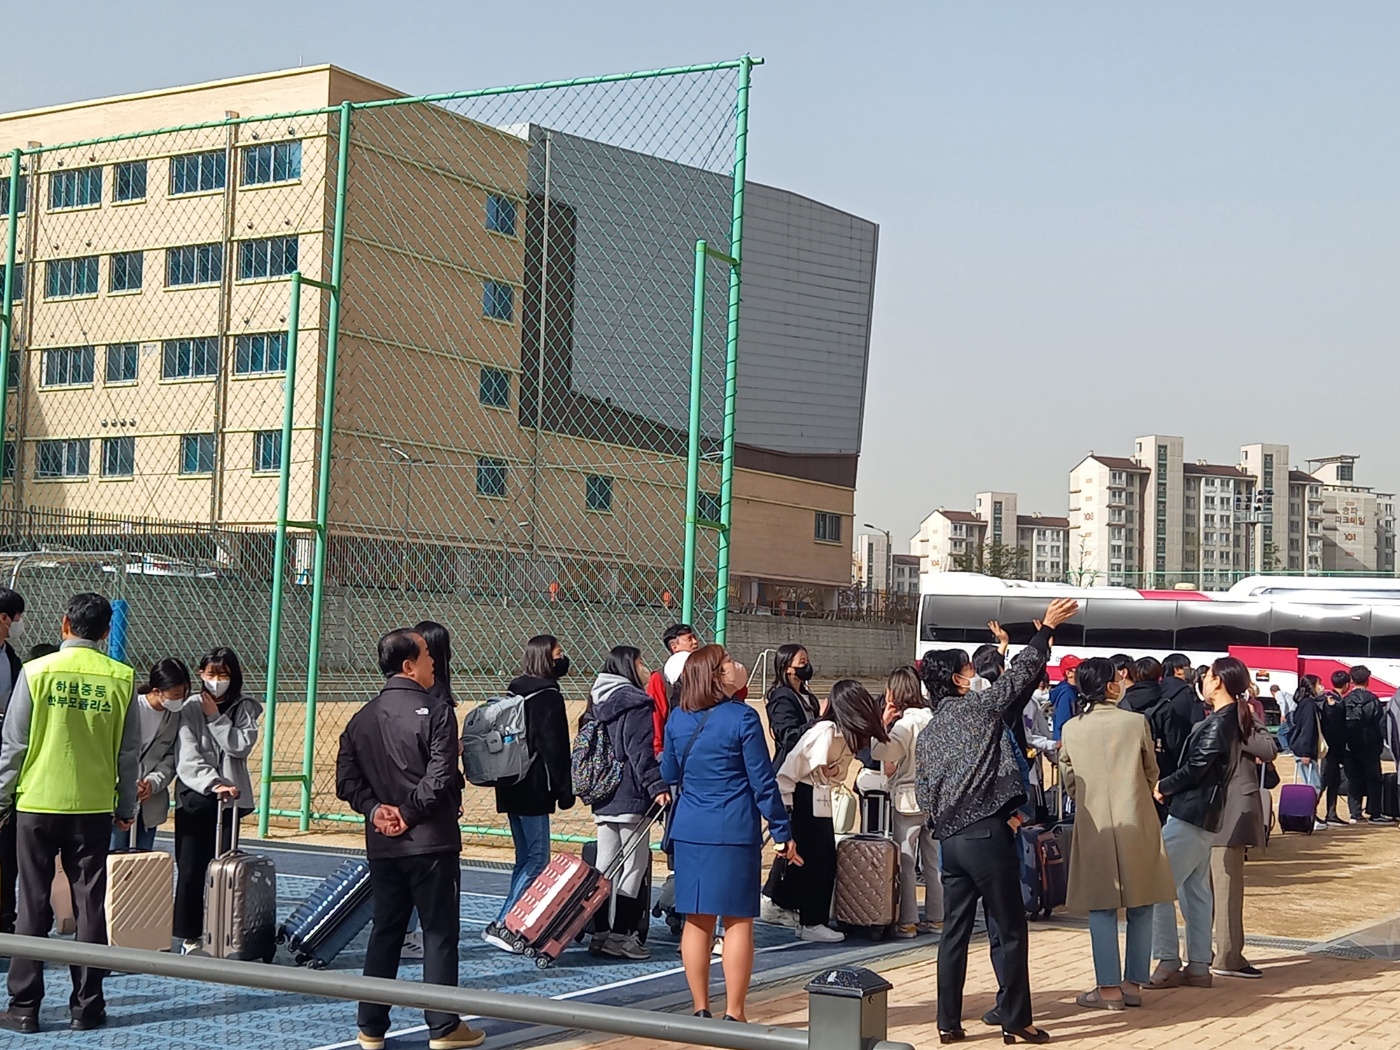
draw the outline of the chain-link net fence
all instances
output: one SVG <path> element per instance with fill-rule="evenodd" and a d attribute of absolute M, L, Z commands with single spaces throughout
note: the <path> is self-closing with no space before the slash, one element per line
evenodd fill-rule
<path fill-rule="evenodd" d="M 0 159 L 0 217 L 10 241 L 9 379 L 0 538 L 35 627 L 54 632 L 64 598 L 90 587 L 127 601 L 126 658 L 139 668 L 169 654 L 192 660 L 214 645 L 231 644 L 243 657 L 250 693 L 268 691 L 270 624 L 277 606 L 275 708 L 266 718 L 270 816 L 344 820 L 332 783 L 338 735 L 351 710 L 377 687 L 374 644 L 386 628 L 436 619 L 453 633 L 453 692 L 468 704 L 503 691 L 531 634 L 557 634 L 585 672 L 623 642 L 650 650 L 684 607 L 688 453 L 695 445 L 694 516 L 723 520 L 726 355 L 733 341 L 729 255 L 741 188 L 748 60 L 713 66 L 415 100 L 389 99 L 57 146 L 36 144 Z M 713 537 L 696 544 L 693 618 L 714 625 L 718 545 Z M 484 832 L 498 825 L 488 793 L 469 793 L 465 823 Z M 286 546 L 276 575 L 279 494 L 285 484 Z M 715 254 L 696 288 L 696 241 Z M 305 275 L 296 304 L 288 287 L 293 273 Z M 580 703 L 588 684 L 581 673 L 569 696 Z M 4 219 L 17 164 L 13 219 Z"/>

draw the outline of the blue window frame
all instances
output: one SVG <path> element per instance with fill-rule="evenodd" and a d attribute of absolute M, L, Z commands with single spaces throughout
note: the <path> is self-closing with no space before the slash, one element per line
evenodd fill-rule
<path fill-rule="evenodd" d="M 245 375 L 282 373 L 286 371 L 287 332 L 238 335 L 235 340 L 235 374 Z"/>
<path fill-rule="evenodd" d="M 482 367 L 480 372 L 479 399 L 482 405 L 505 408 L 510 407 L 511 391 L 511 376 L 509 372 L 498 368 Z"/>
<path fill-rule="evenodd" d="M 91 346 L 44 349 L 42 358 L 41 387 L 83 386 L 93 384 L 95 348 Z"/>
<path fill-rule="evenodd" d="M 598 512 L 608 512 L 612 511 L 613 495 L 613 478 L 604 476 L 588 475 L 586 479 L 585 490 L 587 509 Z"/>
<path fill-rule="evenodd" d="M 126 478 L 134 476 L 134 455 L 135 437 L 103 438 L 101 444 L 101 476 L 109 478 L 119 477 Z"/>
<path fill-rule="evenodd" d="M 503 282 L 489 280 L 484 283 L 483 306 L 484 315 L 489 318 L 505 321 L 513 321 L 513 286 Z"/>
<path fill-rule="evenodd" d="M 114 292 L 134 291 L 142 288 L 143 276 L 143 252 L 114 253 L 109 259 L 109 291 Z"/>
<path fill-rule="evenodd" d="M 476 476 L 476 490 L 478 495 L 490 497 L 503 498 L 507 495 L 508 466 L 504 460 L 488 457 L 479 457 L 477 461 Z"/>
<path fill-rule="evenodd" d="M 57 210 L 100 205 L 102 196 L 102 167 L 86 168 L 55 172 L 50 175 L 50 210 Z"/>
<path fill-rule="evenodd" d="M 173 196 L 220 190 L 226 186 L 226 158 L 223 150 L 217 150 L 176 156 L 170 159 L 170 184 L 169 193 Z"/>
<path fill-rule="evenodd" d="M 106 384 L 123 384 L 136 382 L 138 377 L 139 348 L 137 343 L 110 344 L 106 349 L 105 380 Z"/>
<path fill-rule="evenodd" d="M 46 298 L 56 298 L 98 294 L 98 256 L 50 260 L 45 263 L 46 285 Z"/>
<path fill-rule="evenodd" d="M 185 246 L 167 249 L 166 256 L 166 282 L 168 287 L 216 284 L 222 279 L 223 257 L 223 245 L 218 243 Z"/>
<path fill-rule="evenodd" d="M 256 185 L 295 181 L 301 178 L 301 165 L 302 145 L 300 141 L 291 141 L 256 145 L 245 147 L 242 152 L 242 185 Z"/>
<path fill-rule="evenodd" d="M 162 379 L 179 379 L 213 377 L 218 368 L 218 341 L 216 337 L 199 337 L 164 341 L 162 348 Z"/>
<path fill-rule="evenodd" d="M 215 466 L 215 434 L 190 434 L 181 436 L 180 474 L 186 476 L 212 474 Z"/>
<path fill-rule="evenodd" d="M 280 468 L 282 441 L 282 432 L 279 430 L 254 432 L 254 455 L 253 470 L 257 473 L 279 472 Z"/>
<path fill-rule="evenodd" d="M 12 297 L 14 302 L 19 302 L 24 298 L 25 290 L 25 263 L 15 263 L 14 276 L 12 288 Z M 0 267 L 0 276 L 3 276 L 4 269 Z M 4 290 L 0 285 L 0 293 Z"/>
<path fill-rule="evenodd" d="M 42 440 L 37 444 L 36 463 L 36 477 L 41 478 L 87 477 L 89 473 L 90 440 L 86 439 Z"/>
<path fill-rule="evenodd" d="M 298 257 L 298 238 L 294 236 L 241 242 L 239 246 L 238 271 L 237 276 L 239 280 L 261 279 L 288 275 L 297 269 Z"/>
<path fill-rule="evenodd" d="M 114 200 L 118 202 L 144 201 L 147 195 L 147 174 L 148 162 L 144 160 L 120 163 L 114 166 Z"/>
<path fill-rule="evenodd" d="M 27 201 L 28 179 L 26 175 L 20 174 L 18 184 L 18 191 L 17 214 L 24 214 L 27 210 Z M 0 214 L 7 215 L 9 206 L 10 176 L 0 177 Z"/>
<path fill-rule="evenodd" d="M 487 197 L 486 208 L 486 229 L 513 237 L 516 232 L 516 216 L 517 212 L 516 203 L 509 198 L 493 194 Z"/>

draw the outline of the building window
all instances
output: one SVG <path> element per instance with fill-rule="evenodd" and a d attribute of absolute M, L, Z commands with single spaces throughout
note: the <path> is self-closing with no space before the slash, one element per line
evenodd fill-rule
<path fill-rule="evenodd" d="M 18 389 L 20 381 L 23 351 L 17 348 L 12 348 L 9 363 L 7 381 L 7 388 L 13 390 Z"/>
<path fill-rule="evenodd" d="M 497 195 L 488 195 L 486 206 L 486 229 L 510 236 L 514 236 L 516 232 L 516 205 L 514 201 L 508 198 Z"/>
<path fill-rule="evenodd" d="M 15 472 L 15 465 L 16 445 L 14 441 L 5 441 L 3 444 L 3 470 L 1 475 L 5 479 L 13 479 Z"/>
<path fill-rule="evenodd" d="M 42 360 L 41 387 L 89 386 L 93 381 L 95 351 L 92 345 L 44 350 Z"/>
<path fill-rule="evenodd" d="M 513 321 L 513 286 L 503 282 L 487 280 L 484 284 L 483 309 L 485 317 L 505 321 Z"/>
<path fill-rule="evenodd" d="M 698 493 L 697 504 L 697 519 L 702 522 L 717 524 L 721 522 L 722 504 L 719 495 L 702 491 Z"/>
<path fill-rule="evenodd" d="M 21 263 L 15 263 L 14 268 L 11 293 L 13 302 L 19 302 L 24 298 L 25 274 L 25 264 Z"/>
<path fill-rule="evenodd" d="M 215 284 L 222 280 L 223 248 L 219 243 L 186 246 L 167 249 L 167 274 L 166 283 L 170 287 Z"/>
<path fill-rule="evenodd" d="M 510 404 L 511 386 L 510 373 L 502 369 L 482 367 L 480 373 L 479 397 L 481 404 L 494 407 L 508 408 Z"/>
<path fill-rule="evenodd" d="M 117 164 L 114 168 L 114 197 L 117 202 L 143 201 L 146 197 L 147 161 L 141 160 Z"/>
<path fill-rule="evenodd" d="M 841 542 L 841 528 L 842 520 L 841 515 L 818 511 L 815 515 L 814 536 L 817 541 L 837 543 Z"/>
<path fill-rule="evenodd" d="M 298 261 L 298 238 L 294 236 L 242 242 L 239 246 L 238 271 L 238 280 L 248 280 L 284 276 L 296 270 Z"/>
<path fill-rule="evenodd" d="M 1352 483 L 1354 479 L 1354 468 L 1352 463 L 1339 463 L 1337 467 L 1337 478 L 1338 482 Z"/>
<path fill-rule="evenodd" d="M 215 458 L 215 436 L 211 434 L 195 434 L 181 436 L 181 445 L 180 474 L 187 476 L 213 474 Z"/>
<path fill-rule="evenodd" d="M 300 141 L 290 141 L 245 147 L 243 152 L 242 181 L 244 185 L 255 185 L 295 181 L 301 178 L 301 163 L 302 145 Z"/>
<path fill-rule="evenodd" d="M 135 437 L 120 437 L 102 439 L 102 450 L 101 476 L 111 478 L 117 477 L 121 478 L 134 477 L 134 455 Z"/>
<path fill-rule="evenodd" d="M 37 448 L 36 477 L 41 478 L 87 477 L 89 473 L 89 441 L 85 439 L 68 440 L 48 440 L 39 442 Z"/>
<path fill-rule="evenodd" d="M 136 291 L 142 287 L 143 273 L 143 252 L 134 252 L 113 254 L 109 261 L 109 291 L 114 292 Z"/>
<path fill-rule="evenodd" d="M 27 176 L 21 175 L 18 180 L 17 201 L 17 214 L 24 214 L 27 210 Z M 8 214 L 10 188 L 10 176 L 0 177 L 0 209 Z"/>
<path fill-rule="evenodd" d="M 492 497 L 505 498 L 507 489 L 507 463 L 503 460 L 487 457 L 479 457 L 477 461 L 476 476 L 476 490 L 478 495 Z"/>
<path fill-rule="evenodd" d="M 216 374 L 218 367 L 218 346 L 216 337 L 201 337 L 197 338 L 169 340 L 163 341 L 162 364 L 162 379 L 183 379 L 209 377 Z"/>
<path fill-rule="evenodd" d="M 601 512 L 610 512 L 612 508 L 613 494 L 613 478 L 589 474 L 586 478 L 586 505 L 589 510 Z"/>
<path fill-rule="evenodd" d="M 98 166 L 50 174 L 50 210 L 57 210 L 100 205 L 102 194 L 102 168 Z"/>
<path fill-rule="evenodd" d="M 45 263 L 46 285 L 46 297 L 57 298 L 96 295 L 98 291 L 98 256 L 50 260 Z"/>
<path fill-rule="evenodd" d="M 139 348 L 137 343 L 111 344 L 106 350 L 105 383 L 110 384 L 134 383 L 138 380 L 138 370 Z"/>
<path fill-rule="evenodd" d="M 282 452 L 282 433 L 279 429 L 273 431 L 259 431 L 254 434 L 254 455 L 253 470 L 257 473 L 279 472 Z"/>
<path fill-rule="evenodd" d="M 170 195 L 174 196 L 219 190 L 224 189 L 226 182 L 226 157 L 222 150 L 174 156 L 170 161 Z"/>
<path fill-rule="evenodd" d="M 282 373 L 286 371 L 287 332 L 238 335 L 235 340 L 235 374 L 245 375 Z"/>

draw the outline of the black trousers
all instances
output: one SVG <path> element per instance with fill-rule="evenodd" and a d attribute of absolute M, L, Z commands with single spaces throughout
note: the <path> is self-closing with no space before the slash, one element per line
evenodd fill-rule
<path fill-rule="evenodd" d="M 1322 762 L 1322 788 L 1326 798 L 1326 815 L 1335 817 L 1337 810 L 1337 802 L 1342 790 L 1343 770 L 1347 753 L 1345 748 L 1330 748 Z"/>
<path fill-rule="evenodd" d="M 17 891 L 18 881 L 17 858 L 17 821 L 12 819 L 0 829 L 0 933 L 14 933 L 17 915 Z"/>
<path fill-rule="evenodd" d="M 1003 1029 L 1021 1029 L 1032 1023 L 1028 960 L 1028 931 L 1020 884 L 1020 870 L 1014 835 L 1004 819 L 994 817 L 981 820 L 955 835 L 941 841 L 945 915 L 945 923 L 938 954 L 938 1027 L 940 1031 L 960 1031 L 968 952 L 979 900 L 984 902 L 989 920 L 995 924 L 999 938 L 1004 970 L 1000 1009 Z"/>
<path fill-rule="evenodd" d="M 397 978 L 403 943 L 411 911 L 418 909 L 423 937 L 423 983 L 454 987 L 458 986 L 460 877 L 459 855 L 445 852 L 397 858 L 373 859 L 369 861 L 373 904 L 373 925 L 367 949 L 364 976 Z M 357 1018 L 360 1032 L 379 1039 L 389 1031 L 390 1008 L 385 1005 L 360 1002 Z M 443 1038 L 461 1023 L 458 1015 L 435 1011 L 424 1011 L 431 1038 Z"/>
<path fill-rule="evenodd" d="M 216 841 L 218 807 L 213 797 L 208 796 L 209 805 L 181 806 L 174 813 L 174 841 L 177 872 L 173 922 L 173 935 L 183 940 L 196 941 L 202 939 L 204 922 L 204 891 L 208 866 L 218 853 L 229 848 L 232 837 L 232 828 L 226 825 L 223 830 L 223 842 Z M 241 810 L 238 815 L 240 821 L 245 814 Z"/>
<path fill-rule="evenodd" d="M 20 813 L 14 816 L 19 864 L 19 896 L 16 934 L 47 938 L 54 921 L 50 900 L 56 858 L 60 857 L 72 886 L 77 924 L 77 941 L 96 944 L 107 944 L 105 905 L 107 855 L 112 829 L 112 814 L 78 815 Z M 44 996 L 43 963 L 17 958 L 12 960 L 8 982 L 11 1012 L 27 1016 L 37 1016 Z M 106 1009 L 103 988 L 106 970 L 85 967 L 71 967 L 73 989 L 69 1002 L 72 1017 L 92 1018 Z"/>
<path fill-rule="evenodd" d="M 791 817 L 792 836 L 804 864 L 798 866 L 776 863 L 770 876 L 765 891 L 778 907 L 798 912 L 800 924 L 806 927 L 828 924 L 836 876 L 836 850 L 834 824 L 831 817 L 818 817 L 813 814 L 813 787 L 799 782 L 795 787 Z"/>
<path fill-rule="evenodd" d="M 1348 746 L 1345 763 L 1347 782 L 1348 808 L 1352 819 L 1360 820 L 1363 816 L 1363 795 L 1365 800 L 1365 815 L 1378 816 L 1382 814 L 1381 795 L 1381 755 L 1379 749 L 1365 749 Z"/>

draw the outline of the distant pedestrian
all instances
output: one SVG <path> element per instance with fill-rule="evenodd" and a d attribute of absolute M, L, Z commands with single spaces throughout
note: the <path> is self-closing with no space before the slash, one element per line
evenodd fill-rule
<path fill-rule="evenodd" d="M 1072 654 L 1068 654 L 1060 658 L 1058 666 L 1063 679 L 1051 689 L 1050 700 L 1052 711 L 1052 735 L 1055 740 L 1060 740 L 1063 726 L 1069 719 L 1078 713 L 1078 695 L 1075 685 L 1076 670 L 1081 662 L 1080 658 Z"/>
<path fill-rule="evenodd" d="M 1320 681 L 1316 675 L 1305 675 L 1300 678 L 1294 697 L 1291 743 L 1297 781 L 1320 791 L 1322 784 L 1321 750 L 1325 745 L 1321 731 L 1321 704 Z M 1316 821 L 1316 830 L 1327 827 L 1324 822 Z"/>
<path fill-rule="evenodd" d="M 1339 815 L 1337 808 L 1347 757 L 1346 707 L 1344 695 L 1351 687 L 1349 671 L 1337 670 L 1330 677 L 1331 688 L 1323 695 L 1319 704 L 1319 719 L 1320 731 L 1328 749 L 1322 763 L 1322 788 L 1325 793 L 1325 823 L 1336 826 L 1345 825 L 1348 821 Z"/>
<path fill-rule="evenodd" d="M 365 817 L 366 856 L 369 862 L 374 918 L 364 966 L 365 977 L 396 978 L 411 911 L 419 912 L 423 933 L 423 982 L 454 987 L 458 985 L 461 833 L 457 825 L 464 782 L 460 768 L 457 720 L 449 703 L 431 691 L 435 681 L 434 662 L 423 634 L 405 628 L 389 632 L 378 643 L 378 664 L 386 680 L 379 694 L 352 716 L 340 738 L 336 769 L 336 795 Z M 468 1027 L 455 1012 L 425 1011 L 430 1050 L 462 1050 L 482 1044 L 486 1033 Z M 364 1001 L 359 1005 L 357 1041 L 362 1050 L 383 1050 L 390 1020 L 389 1006 Z"/>
<path fill-rule="evenodd" d="M 678 679 L 668 681 L 665 675 L 665 663 L 677 653 L 692 653 L 701 646 L 697 631 L 689 624 L 677 623 L 668 627 L 662 637 L 666 658 L 661 667 L 650 674 L 645 688 L 653 703 L 653 744 L 655 753 L 659 756 L 664 746 L 664 727 L 670 710 L 674 706 L 672 702 Z"/>
<path fill-rule="evenodd" d="M 1348 800 L 1351 823 L 1356 824 L 1366 816 L 1372 824 L 1392 823 L 1396 819 L 1384 813 L 1381 798 L 1382 780 L 1381 763 L 1384 741 L 1385 708 L 1369 688 L 1371 673 L 1365 665 L 1357 665 L 1350 670 L 1351 687 L 1344 696 L 1346 720 Z"/>
<path fill-rule="evenodd" d="M 1286 691 L 1276 684 L 1272 684 L 1269 691 L 1279 716 L 1277 739 L 1280 750 L 1285 753 L 1291 753 L 1292 715 L 1295 705 L 1295 694 Z"/>

